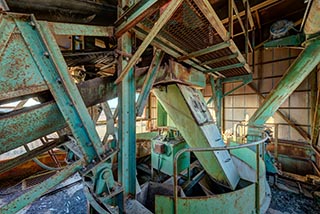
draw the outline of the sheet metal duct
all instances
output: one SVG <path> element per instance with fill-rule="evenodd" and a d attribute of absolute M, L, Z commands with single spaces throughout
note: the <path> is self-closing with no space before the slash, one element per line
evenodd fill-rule
<path fill-rule="evenodd" d="M 154 89 L 154 93 L 188 144 L 192 148 L 198 148 L 217 147 L 225 145 L 221 135 L 208 109 L 205 101 L 200 91 L 201 90 L 194 89 L 189 86 L 178 84 L 173 84 Z M 199 153 L 195 152 L 195 154 L 207 173 L 216 181 L 221 184 L 234 190 L 236 187 L 240 179 L 238 172 L 228 151 L 216 151 L 212 152 Z"/>

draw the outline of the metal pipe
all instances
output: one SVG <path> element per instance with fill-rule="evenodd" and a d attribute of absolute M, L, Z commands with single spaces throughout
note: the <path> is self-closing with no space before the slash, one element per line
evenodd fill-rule
<path fill-rule="evenodd" d="M 253 146 L 257 146 L 257 153 L 256 151 L 257 157 L 257 164 L 259 164 L 260 155 L 259 150 L 259 145 L 264 142 L 270 138 L 267 133 L 263 132 L 265 136 L 264 138 L 258 141 L 252 142 L 253 143 L 242 144 L 234 146 L 213 147 L 205 148 L 186 148 L 179 151 L 178 151 L 174 157 L 174 208 L 174 213 L 177 214 L 178 212 L 178 205 L 177 207 L 178 201 L 178 170 L 177 161 L 180 156 L 185 152 L 197 152 L 216 151 L 220 151 L 238 149 L 245 148 Z M 258 191 L 256 188 L 256 198 L 259 197 L 260 193 L 257 194 L 257 190 L 259 193 L 259 185 L 258 187 Z M 257 174 L 257 182 L 259 182 L 259 174 Z M 257 173 L 260 173 L 259 167 L 257 167 Z"/>
<path fill-rule="evenodd" d="M 260 193 L 259 189 L 260 183 L 260 144 L 257 144 L 256 147 L 256 178 L 255 195 L 256 209 L 256 213 L 259 214 L 260 214 Z M 263 143 L 265 142 L 264 140 Z"/>

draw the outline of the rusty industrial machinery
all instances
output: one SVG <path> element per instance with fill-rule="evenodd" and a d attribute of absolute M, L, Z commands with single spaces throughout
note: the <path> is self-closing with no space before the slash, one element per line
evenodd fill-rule
<path fill-rule="evenodd" d="M 273 158 L 264 146 L 271 140 L 270 132 L 266 131 L 265 123 L 279 108 L 285 100 L 313 70 L 320 63 L 319 16 L 320 1 L 310 1 L 304 21 L 304 31 L 291 37 L 288 32 L 295 23 L 266 43 L 266 47 L 293 44 L 304 49 L 283 76 L 279 83 L 245 125 L 246 133 L 241 138 L 227 139 L 222 135 L 223 124 L 223 98 L 253 81 L 252 68 L 249 64 L 249 52 L 254 52 L 254 44 L 249 37 L 249 27 L 253 24 L 249 1 L 243 0 L 244 22 L 234 1 L 230 0 L 226 5 L 227 13 L 225 22 L 213 7 L 215 1 L 203 0 L 142 0 L 138 1 L 116 0 L 89 1 L 35 0 L 28 1 L 0 0 L 0 156 L 5 158 L 0 167 L 1 179 L 25 178 L 42 170 L 46 170 L 45 179 L 13 199 L 0 206 L 0 214 L 16 213 L 76 173 L 81 180 L 84 193 L 88 202 L 88 213 L 197 213 L 200 209 L 205 213 L 265 213 L 270 204 L 271 195 L 266 173 L 278 173 Z M 150 106 L 150 95 L 151 89 L 158 102 L 157 111 L 158 128 L 151 133 L 136 134 L 136 119 L 145 113 L 146 106 Z M 243 30 L 243 40 L 237 40 L 233 27 L 233 20 L 237 18 Z M 207 101 L 202 93 L 208 84 L 213 95 Z M 99 131 L 98 125 L 101 114 L 105 116 L 104 132 Z M 147 172 L 149 179 L 137 179 L 137 170 Z M 230 92 L 223 89 L 223 84 L 238 83 Z M 319 134 L 319 129 L 315 127 L 312 138 L 314 145 Z M 261 8 L 278 1 L 258 1 Z M 118 98 L 117 108 L 111 108 L 109 101 Z M 277 23 L 272 29 L 272 33 L 283 30 Z M 207 106 L 214 102 L 214 117 Z M 137 159 L 146 160 L 147 164 L 137 164 Z M 29 106 L 24 105 L 31 100 L 35 103 Z"/>

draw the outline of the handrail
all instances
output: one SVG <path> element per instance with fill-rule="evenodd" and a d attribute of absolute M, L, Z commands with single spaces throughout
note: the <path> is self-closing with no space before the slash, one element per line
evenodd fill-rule
<path fill-rule="evenodd" d="M 260 180 L 259 177 L 260 171 L 259 167 L 260 161 L 259 163 L 260 157 L 260 144 L 261 144 L 270 138 L 268 134 L 264 132 L 262 133 L 266 136 L 263 139 L 250 143 L 233 146 L 212 147 L 206 148 L 185 148 L 179 151 L 178 151 L 174 157 L 174 214 L 178 214 L 178 208 L 177 204 L 178 196 L 178 170 L 177 161 L 180 156 L 185 152 L 196 152 L 217 151 L 228 150 L 239 149 L 244 148 L 252 146 L 256 146 L 256 187 L 255 191 L 256 207 L 256 213 L 260 213 L 260 201 L 259 184 Z"/>

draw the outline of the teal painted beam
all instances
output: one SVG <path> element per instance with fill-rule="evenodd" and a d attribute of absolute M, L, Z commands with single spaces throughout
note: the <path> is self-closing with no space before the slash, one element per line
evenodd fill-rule
<path fill-rule="evenodd" d="M 252 74 L 247 74 L 249 75 L 236 76 L 225 78 L 221 78 L 221 80 L 223 84 L 226 83 L 241 82 L 251 82 L 252 80 Z"/>
<path fill-rule="evenodd" d="M 179 57 L 178 60 L 179 61 L 183 61 L 191 58 L 200 56 L 211 53 L 215 51 L 217 51 L 226 48 L 230 46 L 230 42 L 228 40 L 227 42 L 223 42 L 209 47 L 201 50 L 190 53 L 184 56 Z"/>
<path fill-rule="evenodd" d="M 164 55 L 164 52 L 160 50 L 157 50 L 154 56 L 150 66 L 146 77 L 140 94 L 137 101 L 137 116 L 141 116 L 145 107 L 148 98 L 153 85 L 156 78 L 156 75 L 161 63 L 162 59 Z"/>
<path fill-rule="evenodd" d="M 0 154 L 2 154 L 39 138 L 66 127 L 67 125 L 58 108 L 54 101 L 42 104 L 36 106 L 23 109 L 16 112 L 9 113 L 0 117 L 0 127 L 6 127 L 0 130 Z M 90 80 L 77 84 L 82 97 L 87 107 L 93 106 L 94 105 L 116 97 L 117 95 L 116 88 L 113 82 L 113 79 L 107 78 L 98 78 Z"/>
<path fill-rule="evenodd" d="M 6 152 L 21 146 L 25 144 L 48 134 L 52 133 L 65 127 L 66 125 L 65 121 L 60 112 L 57 106 L 53 101 L 49 103 L 43 104 L 34 107 L 30 107 L 26 110 L 21 111 L 19 112 L 24 112 L 19 114 L 18 112 L 8 114 L 0 118 L 0 127 L 2 127 L 0 131 L 0 155 Z"/>
<path fill-rule="evenodd" d="M 218 72 L 227 70 L 237 68 L 244 67 L 245 65 L 245 63 L 235 63 L 237 64 L 233 64 L 225 66 L 215 68 L 206 70 L 205 72 L 208 73 L 214 72 Z"/>
<path fill-rule="evenodd" d="M 58 46 L 46 23 L 39 25 L 33 16 L 26 17 L 16 16 L 15 21 L 20 32 L 38 68 L 38 72 L 40 72 L 45 80 L 54 98 L 57 103 L 58 107 L 78 142 L 82 151 L 85 155 L 86 160 L 90 162 L 104 153 L 104 149 L 102 145 L 92 120 L 86 108 L 79 92 L 75 84 L 71 79 L 65 62 Z"/>
<path fill-rule="evenodd" d="M 123 190 L 123 195 L 125 199 L 129 196 L 135 198 L 136 192 L 136 107 L 135 103 L 136 91 L 135 79 L 134 70 L 132 66 L 128 67 L 128 61 L 122 57 L 121 57 L 118 64 L 118 76 L 123 74 L 123 67 L 129 68 L 129 69 L 118 86 L 118 95 L 119 99 L 118 108 L 118 143 L 119 147 L 118 160 L 118 181 L 122 184 Z M 131 33 L 125 32 L 118 40 L 118 46 L 122 52 L 129 54 L 133 54 L 132 53 L 133 38 Z M 124 7 L 126 5 L 130 7 L 136 1 L 119 0 L 120 7 Z"/>
<path fill-rule="evenodd" d="M 118 85 L 133 67 L 137 62 L 145 50 L 150 44 L 154 38 L 155 38 L 162 28 L 167 22 L 178 8 L 184 0 L 174 0 L 176 1 L 171 1 L 166 8 L 152 28 L 149 33 L 143 41 L 128 63 L 123 69 L 121 73 L 119 74 L 118 79 L 115 81 Z"/>
<path fill-rule="evenodd" d="M 1 15 L 0 20 L 0 66 L 1 67 L 0 72 L 0 92 L 0 102 L 19 97 L 47 90 L 48 88 L 44 80 L 39 72 L 33 72 L 38 69 L 25 44 L 21 35 L 16 33 L 12 36 L 16 26 L 14 20 L 11 16 Z"/>
<path fill-rule="evenodd" d="M 9 203 L 4 205 L 0 208 L 0 213 L 3 214 L 14 214 L 32 202 L 39 198 L 45 193 L 78 171 L 82 168 L 82 163 L 81 161 L 77 161 L 71 165 L 65 167 L 62 171 L 58 172 L 54 175 L 44 181 L 27 192 L 23 194 Z"/>
<path fill-rule="evenodd" d="M 293 35 L 278 39 L 269 41 L 263 44 L 265 45 L 262 45 L 266 48 L 277 47 L 281 47 L 296 46 L 300 46 L 305 40 L 305 35 L 303 34 L 296 34 L 298 35 Z"/>
<path fill-rule="evenodd" d="M 320 61 L 320 41 L 318 37 L 314 39 L 306 42 L 306 46 L 304 50 L 300 54 L 294 62 L 289 68 L 277 85 L 265 99 L 265 100 L 256 112 L 252 116 L 249 121 L 249 124 L 259 126 L 263 125 L 278 109 L 282 104 L 302 82 L 313 70 L 317 65 Z"/>
<path fill-rule="evenodd" d="M 49 28 L 53 34 L 58 35 L 73 35 L 86 36 L 90 36 L 109 37 L 114 36 L 114 27 L 108 26 L 109 27 L 102 26 L 98 26 L 79 24 L 62 23 L 54 22 L 48 22 L 48 25 Z M 43 21 L 39 21 L 40 25 L 45 25 L 47 22 Z"/>
<path fill-rule="evenodd" d="M 240 78 L 238 79 L 242 79 L 242 84 L 239 85 L 229 91 L 224 93 L 223 96 L 223 97 L 227 96 L 231 94 L 238 89 L 250 83 L 251 81 L 252 83 L 253 78 L 252 80 L 252 75 L 250 74 L 248 75 L 243 76 L 239 76 Z M 232 79 L 236 77 L 231 77 L 231 79 Z M 230 78 L 225 78 L 228 79 Z M 228 81 L 227 79 L 226 81 Z M 225 83 L 224 81 L 223 83 Z"/>
<path fill-rule="evenodd" d="M 229 55 L 217 58 L 212 60 L 206 61 L 200 64 L 201 65 L 207 65 L 217 63 L 219 62 L 228 60 L 233 59 L 238 57 L 238 53 L 234 53 L 234 54 Z"/>
<path fill-rule="evenodd" d="M 174 45 L 174 44 L 158 35 L 151 43 L 153 46 L 162 50 L 168 54 L 176 58 L 180 57 L 184 52 L 183 50 Z M 189 60 L 185 60 L 184 63 L 185 63 L 200 71 L 204 71 L 207 69 L 203 67 L 196 64 L 201 62 L 195 59 L 191 59 Z M 139 39 L 144 40 L 148 34 L 148 31 L 145 30 L 137 26 L 134 29 L 136 35 Z"/>
<path fill-rule="evenodd" d="M 134 5 L 119 17 L 119 19 L 115 22 L 116 28 L 116 32 L 114 36 L 119 37 L 136 25 L 138 23 L 143 20 L 146 16 L 150 15 L 166 3 L 168 1 L 162 0 L 140 0 Z"/>

